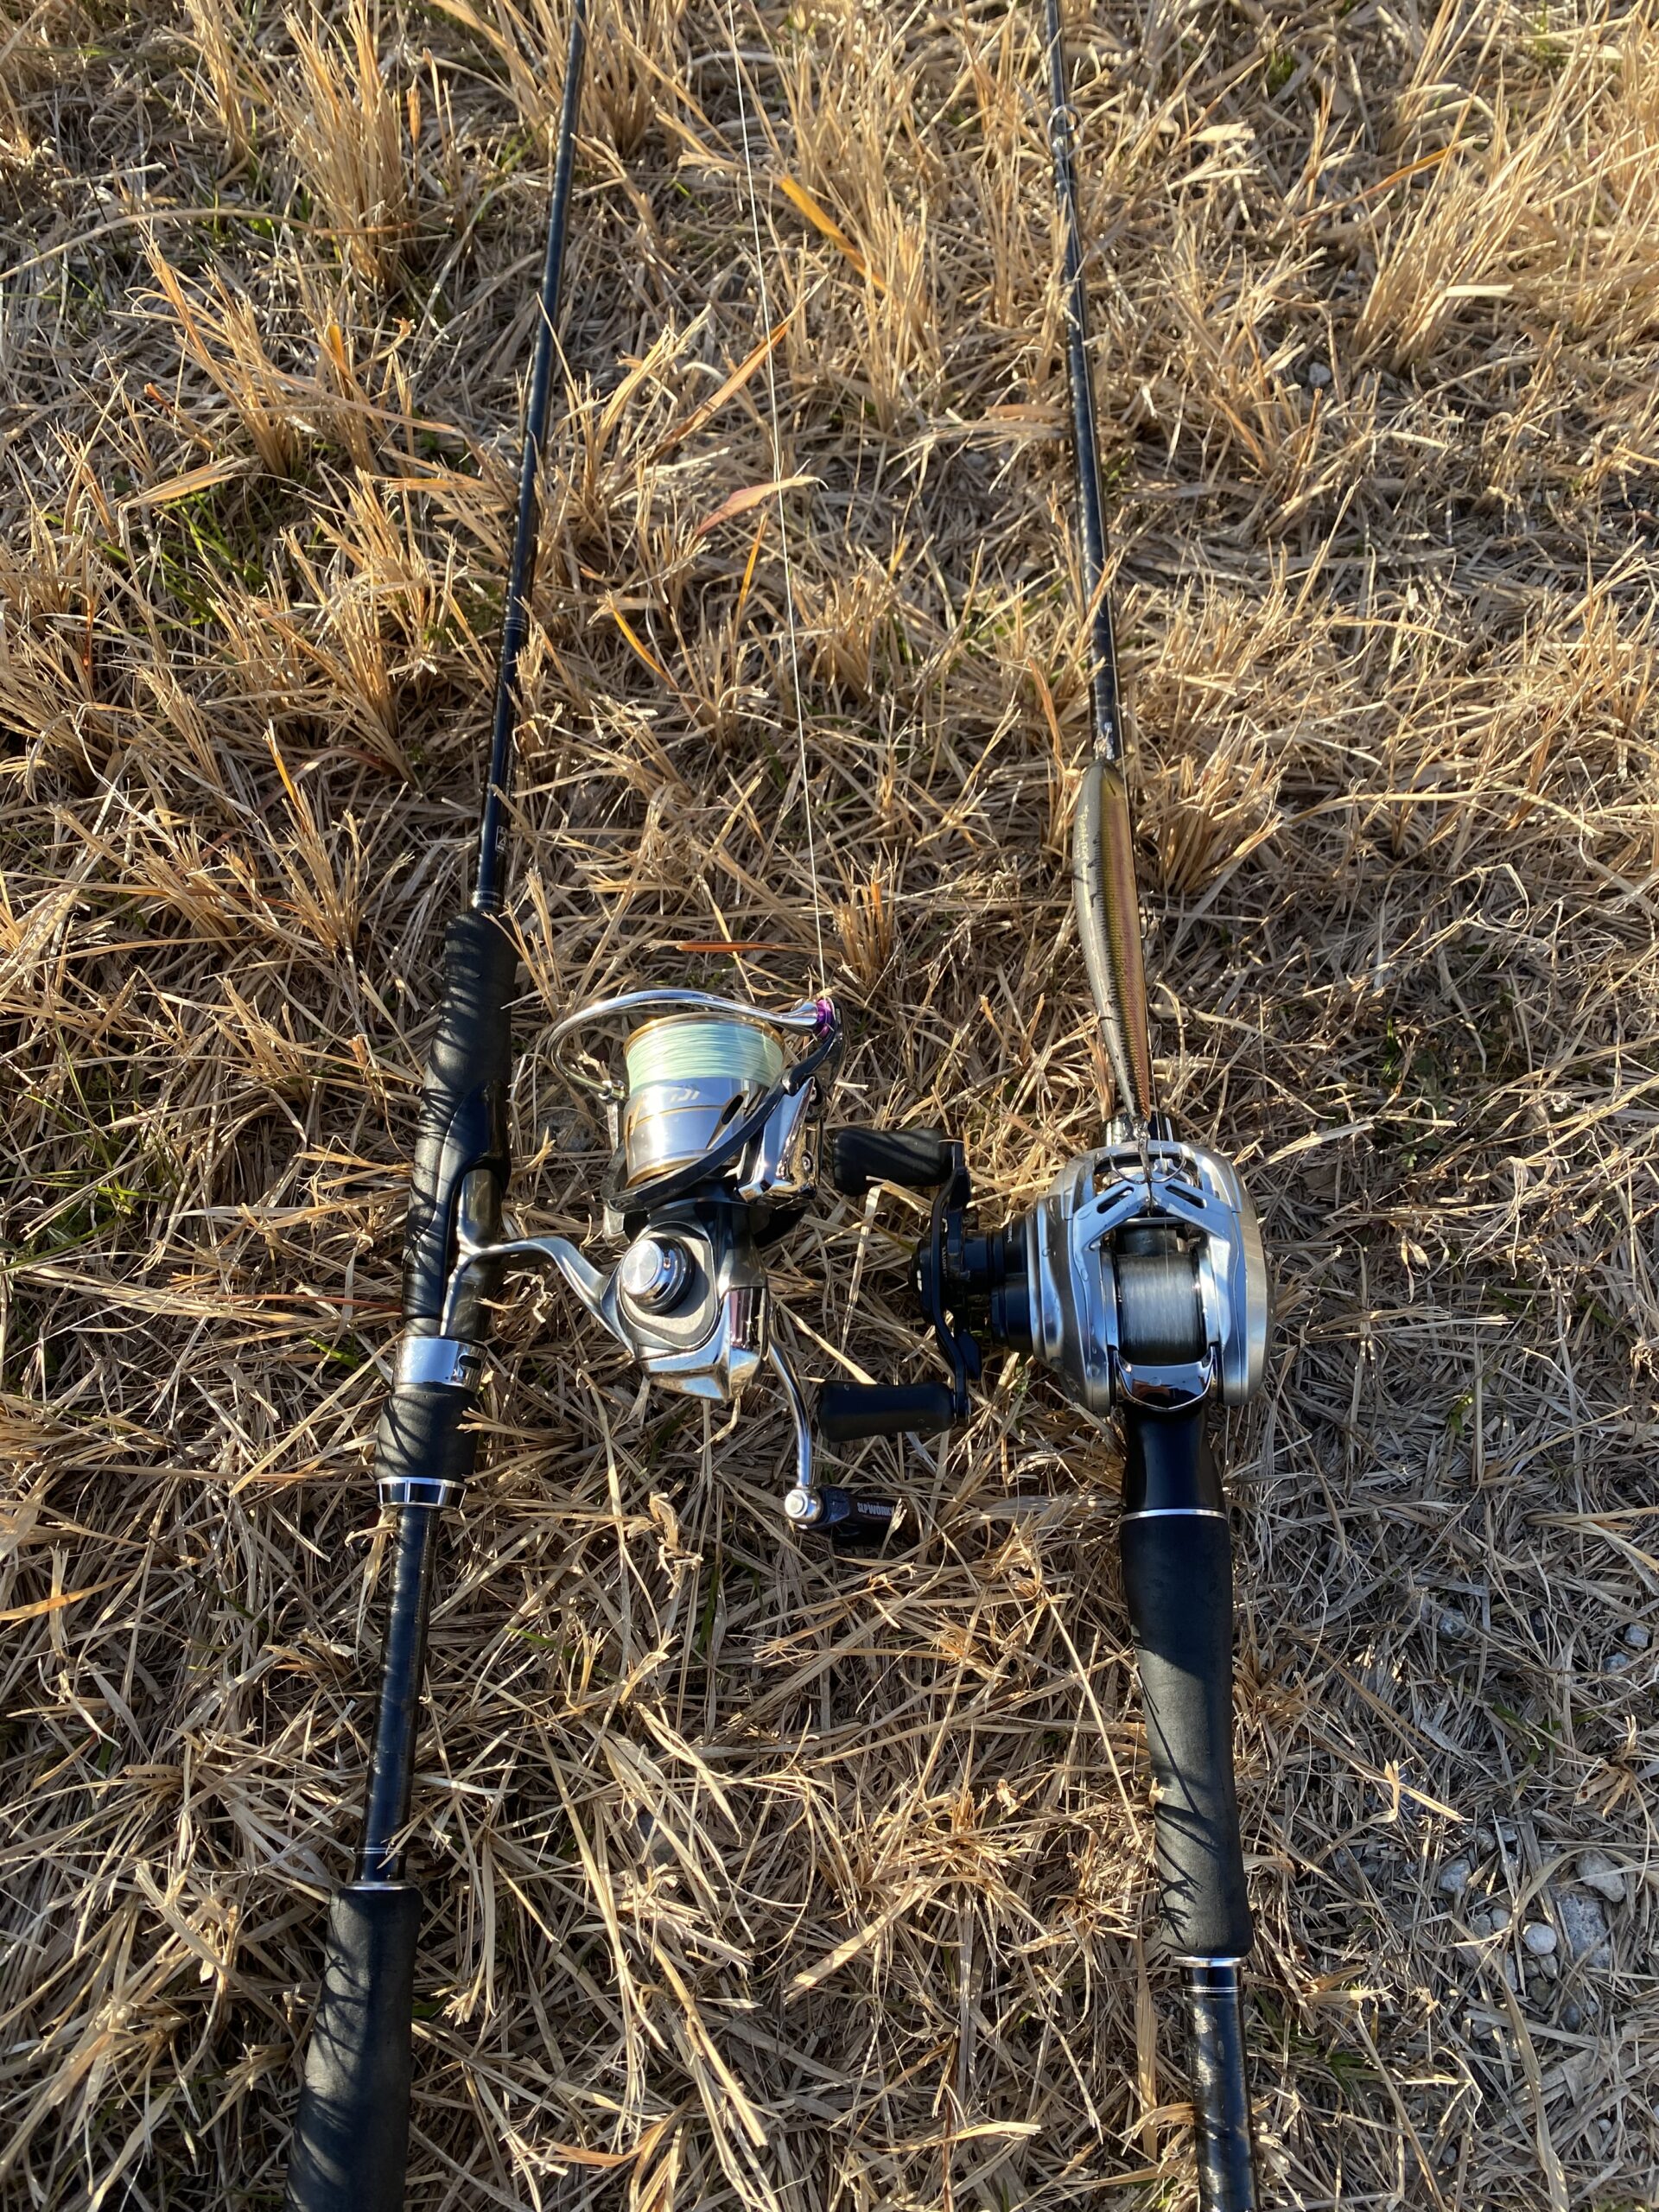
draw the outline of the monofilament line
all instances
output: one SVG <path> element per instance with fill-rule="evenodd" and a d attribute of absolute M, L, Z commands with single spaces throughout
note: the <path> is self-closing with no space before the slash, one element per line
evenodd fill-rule
<path fill-rule="evenodd" d="M 815 832 L 795 610 L 792 563 L 785 505 L 781 489 L 777 495 L 791 677 L 805 820 L 817 960 L 817 981 L 821 992 L 827 982 L 823 925 L 823 903 L 817 867 Z M 726 13 L 740 108 L 741 133 L 753 241 L 762 334 L 769 338 L 772 327 L 750 138 L 750 111 L 735 27 L 734 0 L 727 0 Z M 781 485 L 784 474 L 773 346 L 767 344 L 765 359 L 774 481 Z"/>

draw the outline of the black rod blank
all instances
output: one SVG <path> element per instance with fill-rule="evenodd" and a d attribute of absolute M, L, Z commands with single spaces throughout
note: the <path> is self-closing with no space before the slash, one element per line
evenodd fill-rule
<path fill-rule="evenodd" d="M 397 1841 L 409 1820 L 435 1552 L 436 1514 L 433 1509 L 405 1506 L 398 1510 L 381 1693 L 366 1789 L 363 1833 L 359 1852 L 359 1880 L 401 1883 L 404 1855 Z"/>
<path fill-rule="evenodd" d="M 1063 284 L 1073 448 L 1077 493 L 1077 527 L 1085 610 L 1091 645 L 1091 700 L 1096 753 L 1110 761 L 1122 760 L 1125 748 L 1121 721 L 1113 613 L 1105 580 L 1108 548 L 1098 441 L 1089 365 L 1088 301 L 1060 0 L 1046 0 L 1046 44 L 1050 83 L 1049 140 L 1062 236 Z"/>
<path fill-rule="evenodd" d="M 493 711 L 489 773 L 480 830 L 474 909 L 480 913 L 495 913 L 502 904 L 501 861 L 516 737 L 522 704 L 518 664 L 529 632 L 539 531 L 539 479 L 550 414 L 576 126 L 585 59 L 588 0 L 573 0 L 554 179 L 519 476 L 517 518 L 510 564 Z"/>

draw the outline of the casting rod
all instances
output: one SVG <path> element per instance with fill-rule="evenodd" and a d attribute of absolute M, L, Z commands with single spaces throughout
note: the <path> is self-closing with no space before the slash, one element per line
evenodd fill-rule
<path fill-rule="evenodd" d="M 1233 1608 L 1230 1529 L 1220 1476 L 1207 1436 L 1209 1408 L 1200 1400 L 1174 1407 L 1121 1385 L 1126 1464 L 1121 1542 L 1125 1593 L 1135 1638 L 1157 1801 L 1154 1820 L 1162 1935 L 1184 1969 L 1202 2212 L 1252 2212 L 1259 2205 L 1237 1968 L 1252 1942 L 1234 1782 L 1231 1735 Z M 1085 255 L 1060 0 L 1045 0 L 1050 146 L 1062 242 L 1062 280 L 1076 490 L 1076 535 L 1091 660 L 1090 681 L 1094 747 L 1074 822 L 1073 885 L 1087 970 L 1118 1094 L 1120 1128 L 1147 1160 L 1147 1211 L 1152 1211 L 1149 1138 L 1168 1133 L 1155 1109 L 1131 813 L 1126 777 L 1096 410 L 1090 378 Z M 1130 1284 L 1154 1282 L 1165 1300 L 1180 1267 L 1174 1234 L 1149 1227 L 1125 1234 L 1116 1263 L 1121 1328 L 1128 1319 Z"/>
<path fill-rule="evenodd" d="M 874 1179 L 935 1192 L 929 1231 L 915 1254 L 914 1288 L 954 1382 L 946 1396 L 954 1419 L 967 1413 L 969 1382 L 984 1372 L 979 1328 L 999 1347 L 1042 1361 L 1090 1415 L 1121 1415 L 1124 1464 L 1119 1543 L 1154 1783 L 1158 1925 L 1185 1978 L 1199 2196 L 1203 2212 L 1255 2212 L 1258 2202 L 1238 1970 L 1252 1943 L 1232 1754 L 1233 1573 L 1228 1506 L 1210 1431 L 1216 1405 L 1243 1405 L 1262 1387 L 1270 1313 L 1266 1262 L 1254 1211 L 1236 1170 L 1220 1155 L 1182 1139 L 1155 1106 L 1133 837 L 1111 613 L 1096 413 L 1090 382 L 1085 263 L 1060 0 L 1046 0 L 1048 130 L 1059 221 L 1081 607 L 1088 644 L 1093 750 L 1073 821 L 1073 882 L 1079 935 L 1117 1096 L 1103 1145 L 1065 1164 L 1038 1205 L 998 1231 L 969 1231 L 972 1185 L 961 1142 L 926 1132 L 840 1131 L 835 1153 L 839 1186 L 855 1196 Z"/>

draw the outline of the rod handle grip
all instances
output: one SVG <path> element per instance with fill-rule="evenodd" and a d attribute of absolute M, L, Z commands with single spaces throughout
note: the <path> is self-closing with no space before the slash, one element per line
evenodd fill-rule
<path fill-rule="evenodd" d="M 1185 1508 L 1126 1513 L 1120 1529 L 1124 1591 L 1137 1648 L 1149 1758 L 1158 1792 L 1154 1823 L 1160 1919 L 1172 1950 L 1182 1957 L 1237 1960 L 1249 1950 L 1253 1933 L 1244 1877 L 1232 1752 L 1232 1592 L 1230 1535 L 1224 1511 Z M 1151 1470 L 1138 1494 L 1151 1498 L 1220 1493 L 1204 1430 L 1204 1413 L 1158 1419 L 1129 1410 L 1126 1422 L 1131 1477 Z"/>
<path fill-rule="evenodd" d="M 405 1232 L 403 1304 L 405 1319 L 438 1320 L 455 1253 L 455 1211 L 464 1177 L 476 1166 L 491 1170 L 499 1198 L 505 1192 L 510 1169 L 507 1109 L 512 1043 L 508 1007 L 514 988 L 518 959 L 511 940 L 494 918 L 469 912 L 451 921 L 445 936 L 443 997 L 424 1076 Z"/>
<path fill-rule="evenodd" d="M 420 1894 L 413 1885 L 372 1885 L 354 1883 L 336 1892 L 329 1909 L 323 1982 L 311 2030 L 287 2183 L 286 2212 L 402 2212 L 407 2153 L 412 2066 L 411 2032 L 414 1965 L 420 1916 Z"/>
<path fill-rule="evenodd" d="M 822 1386 L 817 1393 L 817 1427 L 829 1442 L 844 1442 L 873 1436 L 937 1433 L 950 1427 L 954 1414 L 953 1394 L 947 1386 L 937 1383 L 890 1386 L 830 1383 Z"/>
<path fill-rule="evenodd" d="M 953 1141 L 940 1133 L 924 1130 L 886 1130 L 845 1125 L 832 1131 L 830 1148 L 830 1181 L 842 1196 L 863 1197 L 873 1185 L 882 1182 L 917 1190 L 928 1190 L 950 1179 L 957 1164 Z"/>
<path fill-rule="evenodd" d="M 448 1387 L 403 1384 L 393 1390 L 383 1405 L 374 1443 L 374 1473 L 378 1483 L 401 1478 L 464 1484 L 474 1471 L 480 1439 L 478 1430 L 462 1426 L 478 1408 L 478 1395 L 474 1390 Z"/>

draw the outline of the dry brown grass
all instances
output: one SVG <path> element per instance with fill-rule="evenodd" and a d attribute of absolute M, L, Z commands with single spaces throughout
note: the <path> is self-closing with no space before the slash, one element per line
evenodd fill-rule
<path fill-rule="evenodd" d="M 1261 1936 L 1251 2036 L 1273 2201 L 1282 2205 L 1615 2208 L 1659 2199 L 1652 1409 L 1659 1306 L 1655 541 L 1659 540 L 1659 11 L 1163 4 L 1078 14 L 1078 86 L 1162 1065 L 1172 1104 L 1245 1163 L 1281 1270 L 1281 1333 L 1266 1408 L 1233 1439 L 1240 1507 L 1242 1786 Z M 0 35 L 0 814 L 8 1260 L 4 1274 L 4 1927 L 0 2201 L 26 2207 L 275 2205 L 316 1971 L 321 1904 L 357 1817 L 381 1554 L 365 1458 L 394 1317 L 403 1179 L 441 921 L 460 896 L 476 797 L 560 38 L 558 10 L 357 0 L 317 14 L 17 0 Z M 524 1294 L 505 1330 L 490 1454 L 449 1547 L 418 1794 L 424 1944 L 412 2204 L 872 2211 L 1188 2202 L 1171 1983 L 1144 1939 L 1147 1824 L 1137 1708 L 1115 1563 L 1115 1456 L 1045 1382 L 993 1363 L 985 1408 L 947 1450 L 866 1447 L 913 1504 L 915 1554 L 868 1577 L 803 1555 L 783 1535 L 788 1436 L 769 1404 L 730 1435 L 635 1382 L 556 1293 Z M 773 470 L 765 371 L 705 407 L 763 336 L 724 0 L 597 7 L 566 346 L 575 412 L 556 438 L 514 905 L 528 975 L 519 1016 L 518 1204 L 536 1225 L 587 1231 L 601 1136 L 550 1079 L 543 1042 L 577 994 L 656 979 L 710 979 L 793 996 L 813 979 L 816 895 L 833 981 L 857 1010 L 843 1112 L 941 1120 L 967 1135 L 985 1189 L 1027 1198 L 1099 1125 L 1097 1075 L 1066 898 L 1065 823 L 1085 741 L 1058 519 L 1065 489 L 1049 197 L 1030 17 L 822 1 L 738 17 L 750 92 L 810 741 L 802 789 L 775 507 L 701 526 Z M 786 1287 L 811 1370 L 914 1371 L 899 1203 L 841 1208 L 798 1240 Z M 738 963 L 678 957 L 675 944 L 727 934 L 789 949 Z"/>

